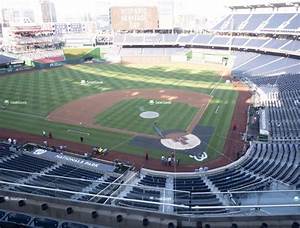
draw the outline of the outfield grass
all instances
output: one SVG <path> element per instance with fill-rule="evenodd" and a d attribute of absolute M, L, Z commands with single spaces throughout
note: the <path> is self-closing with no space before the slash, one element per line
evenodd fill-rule
<path fill-rule="evenodd" d="M 96 117 L 96 122 L 102 126 L 113 128 L 129 130 L 130 131 L 143 133 L 150 134 L 157 134 L 153 128 L 153 124 L 156 122 L 161 129 L 165 131 L 170 130 L 185 130 L 188 126 L 199 109 L 186 104 L 175 102 L 170 103 L 172 104 L 157 104 L 149 105 L 149 99 L 131 99 L 122 101 L 114 105 Z M 144 119 L 139 116 L 142 111 L 154 111 L 159 113 L 159 117 L 154 119 Z"/>
<path fill-rule="evenodd" d="M 127 153 L 144 154 L 144 148 L 134 147 L 128 144 L 130 136 L 122 134 L 111 133 L 95 129 L 88 129 L 81 127 L 53 123 L 46 120 L 47 115 L 56 108 L 70 101 L 81 97 L 112 90 L 136 88 L 177 89 L 182 89 L 209 94 L 213 97 L 199 124 L 213 127 L 215 130 L 208 146 L 208 153 L 209 159 L 217 157 L 222 151 L 231 120 L 237 94 L 233 89 L 231 84 L 227 84 L 215 72 L 201 69 L 178 67 L 176 65 L 168 66 L 151 67 L 147 66 L 127 66 L 116 64 L 97 64 L 93 65 L 70 65 L 52 69 L 19 73 L 0 78 L 0 104 L 5 110 L 0 110 L 0 127 L 4 127 L 37 134 L 41 134 L 42 130 L 51 131 L 55 137 L 79 142 L 79 135 L 69 134 L 66 130 L 70 128 L 76 128 L 90 133 L 90 136 L 85 137 L 87 143 L 93 145 L 103 144 Z M 27 104 L 4 104 L 4 100 L 15 101 L 23 101 Z M 150 156 L 158 158 L 161 156 L 161 151 L 147 150 L 151 151 Z M 87 80 L 92 83 L 87 86 L 80 85 L 80 80 Z M 181 160 L 188 163 L 192 161 L 187 156 L 183 156 Z"/>
<path fill-rule="evenodd" d="M 93 51 L 94 50 L 96 49 L 94 48 L 90 48 L 91 47 L 87 48 L 65 48 L 63 49 L 64 55 L 66 58 L 67 59 L 81 58 L 85 56 L 89 53 Z"/>

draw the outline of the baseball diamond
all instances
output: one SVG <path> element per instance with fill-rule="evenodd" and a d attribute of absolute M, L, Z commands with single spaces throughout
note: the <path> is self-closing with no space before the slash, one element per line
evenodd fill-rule
<path fill-rule="evenodd" d="M 151 120 L 141 119 L 137 116 L 143 111 L 157 111 L 160 115 L 157 120 L 163 131 L 174 130 L 191 132 L 196 125 L 211 126 L 214 130 L 206 149 L 208 153 L 208 161 L 216 158 L 222 153 L 231 121 L 238 92 L 232 84 L 228 84 L 224 75 L 225 70 L 219 66 L 215 67 L 187 64 L 165 64 L 155 67 L 144 65 L 97 64 L 91 65 L 86 64 L 82 65 L 68 65 L 58 68 L 44 70 L 42 76 L 35 71 L 1 77 L 2 84 L 7 86 L 1 88 L 1 98 L 5 101 L 8 97 L 13 100 L 18 100 L 23 92 L 22 100 L 26 101 L 27 105 L 7 105 L 0 111 L 1 121 L 0 126 L 33 133 L 40 134 L 42 128 L 52 132 L 55 137 L 67 140 L 77 141 L 78 134 L 73 133 L 72 129 L 89 133 L 83 142 L 92 145 L 105 145 L 112 150 L 133 154 L 144 154 L 143 150 L 130 142 L 133 136 L 159 137 L 153 129 Z M 158 159 L 162 153 L 161 149 L 149 147 L 147 149 L 151 157 Z M 194 160 L 183 154 L 178 154 L 184 164 L 196 164 Z M 218 115 L 213 111 L 219 106 Z M 135 114 L 130 112 L 134 110 Z"/>
<path fill-rule="evenodd" d="M 224 0 L 197 1 L 169 0 L 134 1 L 96 0 L 82 1 L 52 0 L 1 0 L 0 9 L 0 227 L 95 228 L 117 227 L 140 228 L 181 228 L 185 227 L 210 228 L 300 228 L 300 26 L 299 1 L 262 1 L 255 3 L 251 0 L 238 1 Z"/>

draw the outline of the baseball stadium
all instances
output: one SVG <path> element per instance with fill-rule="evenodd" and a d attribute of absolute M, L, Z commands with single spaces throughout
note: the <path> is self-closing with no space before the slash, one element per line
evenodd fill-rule
<path fill-rule="evenodd" d="M 39 2 L 42 15 L 42 23 L 32 22 L 27 11 L 15 13 L 15 9 L 3 8 L 0 23 L 0 227 L 77 227 L 81 228 L 98 227 L 172 227 L 285 228 L 300 228 L 300 120 L 300 2 L 275 1 L 266 3 L 227 5 L 225 14 L 203 28 L 176 27 L 164 28 L 161 2 L 156 0 L 154 5 L 109 5 L 107 12 L 109 28 L 99 29 L 99 19 L 88 18 L 87 22 L 61 22 L 56 17 L 54 1 L 44 0 Z M 27 14 L 21 20 L 11 16 Z"/>

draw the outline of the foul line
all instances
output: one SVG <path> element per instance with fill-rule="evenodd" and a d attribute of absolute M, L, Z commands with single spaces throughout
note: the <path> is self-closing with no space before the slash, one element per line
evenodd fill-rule
<path fill-rule="evenodd" d="M 218 105 L 215 111 L 215 114 L 217 114 L 219 110 L 220 106 Z"/>
<path fill-rule="evenodd" d="M 89 136 L 90 134 L 91 133 L 81 131 L 79 130 L 67 129 L 67 132 L 70 132 L 78 134 L 84 134 Z"/>

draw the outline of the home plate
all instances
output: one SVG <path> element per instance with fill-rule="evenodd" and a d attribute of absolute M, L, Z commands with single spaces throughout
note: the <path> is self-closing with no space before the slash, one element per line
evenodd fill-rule
<path fill-rule="evenodd" d="M 146 111 L 141 113 L 138 115 L 142 118 L 147 119 L 153 119 L 159 117 L 159 113 L 158 112 L 150 111 Z"/>
<path fill-rule="evenodd" d="M 201 141 L 196 135 L 190 134 L 186 134 L 188 135 L 180 136 L 176 139 L 172 138 L 165 138 L 160 140 L 162 145 L 163 145 L 168 148 L 178 150 L 186 150 L 194 148 L 199 145 L 200 145 Z"/>

